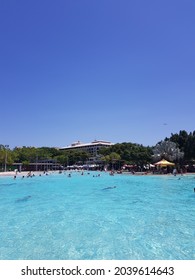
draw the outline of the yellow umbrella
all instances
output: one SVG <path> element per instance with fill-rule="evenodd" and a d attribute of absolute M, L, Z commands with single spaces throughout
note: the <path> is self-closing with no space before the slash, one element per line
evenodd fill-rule
<path fill-rule="evenodd" d="M 168 166 L 174 166 L 175 164 L 164 159 L 162 159 L 162 160 L 154 164 L 155 165 L 163 167 Z"/>

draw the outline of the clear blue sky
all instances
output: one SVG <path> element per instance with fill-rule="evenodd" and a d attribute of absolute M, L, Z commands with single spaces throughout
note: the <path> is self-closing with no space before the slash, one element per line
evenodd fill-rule
<path fill-rule="evenodd" d="M 154 145 L 165 137 L 184 129 L 189 132 L 195 130 L 195 0 L 59 0 L 0 0 L 0 121 L 0 144 L 9 144 L 11 148 L 18 146 L 65 146 L 75 141 L 89 142 L 95 139 L 101 139 L 115 142 L 134 142 L 146 145 Z"/>

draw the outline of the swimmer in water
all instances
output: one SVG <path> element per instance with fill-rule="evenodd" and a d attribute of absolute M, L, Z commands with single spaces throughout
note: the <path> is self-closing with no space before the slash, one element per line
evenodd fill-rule
<path fill-rule="evenodd" d="M 116 186 L 112 186 L 114 187 L 107 187 L 102 190 L 107 190 L 116 188 Z"/>

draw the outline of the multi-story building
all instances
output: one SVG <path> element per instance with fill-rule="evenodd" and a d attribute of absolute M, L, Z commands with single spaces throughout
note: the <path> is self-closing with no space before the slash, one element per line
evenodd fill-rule
<path fill-rule="evenodd" d="M 113 143 L 106 141 L 99 140 L 95 140 L 90 143 L 82 143 L 79 141 L 73 143 L 69 146 L 60 148 L 60 150 L 80 150 L 88 152 L 90 154 L 91 158 L 97 158 L 99 154 L 99 150 L 104 147 L 109 147 L 114 144 Z"/>

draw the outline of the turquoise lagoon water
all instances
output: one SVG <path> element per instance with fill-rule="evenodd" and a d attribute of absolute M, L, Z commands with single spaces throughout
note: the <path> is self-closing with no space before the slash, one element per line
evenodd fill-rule
<path fill-rule="evenodd" d="M 12 177 L 0 178 L 0 259 L 6 260 L 13 259 L 26 259 L 82 260 L 105 259 L 109 260 L 118 259 L 128 260 L 161 259 L 173 259 L 178 260 L 195 259 L 195 195 L 194 191 L 195 183 L 195 176 L 148 176 L 120 175 L 110 176 L 106 173 L 101 173 L 100 177 L 95 176 L 99 173 L 91 172 L 82 176 L 80 172 L 75 172 L 70 179 L 65 173 L 22 179 L 18 177 L 15 181 Z"/>

